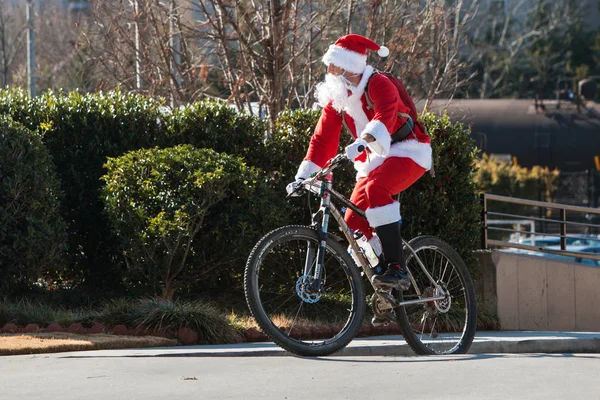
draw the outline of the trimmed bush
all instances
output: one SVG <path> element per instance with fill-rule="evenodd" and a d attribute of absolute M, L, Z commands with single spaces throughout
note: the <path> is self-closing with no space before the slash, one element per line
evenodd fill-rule
<path fill-rule="evenodd" d="M 68 234 L 67 260 L 69 268 L 64 274 L 73 283 L 82 282 L 87 288 L 106 293 L 117 286 L 119 265 L 123 261 L 118 255 L 116 239 L 111 235 L 106 219 L 102 214 L 103 205 L 99 197 L 101 183 L 99 179 L 106 171 L 102 167 L 107 157 L 119 156 L 130 150 L 153 147 L 160 136 L 165 134 L 161 108 L 162 102 L 138 95 L 126 94 L 119 91 L 82 95 L 76 92 L 66 94 L 49 92 L 34 99 L 29 98 L 23 90 L 0 91 L 0 112 L 7 113 L 15 119 L 40 133 L 54 161 L 65 197 L 61 207 L 61 214 L 67 224 Z"/>
<path fill-rule="evenodd" d="M 164 101 L 118 91 L 82 95 L 76 92 L 66 94 L 50 92 L 32 99 L 22 90 L 0 91 L 0 113 L 7 114 L 33 130 L 40 133 L 55 162 L 65 197 L 60 212 L 68 225 L 67 269 L 63 276 L 88 294 L 119 292 L 120 270 L 124 268 L 117 238 L 112 234 L 99 196 L 101 183 L 100 177 L 107 172 L 103 167 L 107 157 L 118 157 L 129 151 L 158 146 L 169 147 L 181 144 L 191 144 L 245 157 L 254 165 L 265 156 L 262 149 L 263 122 L 246 115 L 241 115 L 222 103 L 212 102 L 200 102 L 173 110 L 164 107 Z"/>
<path fill-rule="evenodd" d="M 18 88 L 13 88 L 6 90 L 0 90 L 0 114 L 10 116 L 13 120 L 18 122 L 27 128 L 35 132 L 39 130 L 41 125 L 48 119 L 48 108 L 46 96 L 40 96 L 32 99 L 25 90 Z"/>
<path fill-rule="evenodd" d="M 153 146 L 158 136 L 164 134 L 161 118 L 160 102 L 146 97 L 115 92 L 84 95 L 73 92 L 65 97 L 56 97 L 50 93 L 45 96 L 48 118 L 46 125 L 42 127 L 45 141 L 55 161 L 67 197 L 63 209 L 63 216 L 69 225 L 70 241 L 70 263 L 73 270 L 72 275 L 83 272 L 83 282 L 89 287 L 99 290 L 116 289 L 122 260 L 118 257 L 117 240 L 111 234 L 106 218 L 102 215 L 103 205 L 100 199 L 101 177 L 105 172 L 103 165 L 107 157 L 119 156 L 130 150 Z"/>
<path fill-rule="evenodd" d="M 183 145 L 172 148 L 134 151 L 118 158 L 108 160 L 106 166 L 109 172 L 102 178 L 106 183 L 103 193 L 107 213 L 116 233 L 122 238 L 127 265 L 126 284 L 138 292 L 154 294 L 170 299 L 176 290 L 193 282 L 227 275 L 234 267 L 240 272 L 250 249 L 245 243 L 254 244 L 258 235 L 264 233 L 272 220 L 269 216 L 278 214 L 268 208 L 269 201 L 260 171 L 246 166 L 242 159 L 219 153 L 209 149 L 197 149 L 190 145 Z"/>
<path fill-rule="evenodd" d="M 222 102 L 208 101 L 203 101 L 175 108 L 167 117 L 168 137 L 162 142 L 156 144 L 163 148 L 184 144 L 190 144 L 197 148 L 209 148 L 219 152 L 243 157 L 252 166 L 260 166 L 258 161 L 262 158 L 263 146 L 262 141 L 266 127 L 262 121 L 247 114 L 240 114 L 234 109 Z"/>
<path fill-rule="evenodd" d="M 6 116 L 0 116 L 0 294 L 6 294 L 18 289 L 32 286 L 38 279 L 56 275 L 62 261 L 61 257 L 65 239 L 65 225 L 59 214 L 59 201 L 58 181 L 53 164 L 40 138 Z"/>

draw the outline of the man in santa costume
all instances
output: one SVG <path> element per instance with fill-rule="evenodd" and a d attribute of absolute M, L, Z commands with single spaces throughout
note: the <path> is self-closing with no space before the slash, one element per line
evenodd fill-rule
<path fill-rule="evenodd" d="M 315 95 L 318 103 L 323 109 L 309 146 L 307 153 L 296 174 L 296 181 L 289 184 L 287 189 L 290 193 L 300 182 L 322 168 L 328 160 L 336 155 L 343 125 L 347 127 L 355 141 L 344 149 L 349 159 L 353 160 L 357 175 L 357 181 L 350 200 L 366 212 L 367 221 L 350 210 L 346 210 L 345 219 L 352 231 L 361 231 L 383 262 L 384 272 L 373 276 L 373 284 L 378 287 L 406 289 L 410 286 L 401 244 L 401 224 L 400 205 L 393 197 L 408 188 L 432 167 L 432 152 L 429 136 L 408 116 L 409 108 L 404 104 L 394 83 L 383 74 L 374 73 L 373 67 L 367 65 L 367 50 L 372 50 L 384 57 L 390 53 L 388 49 L 363 36 L 351 34 L 339 38 L 328 50 L 322 59 L 328 70 L 324 81 L 317 86 Z"/>

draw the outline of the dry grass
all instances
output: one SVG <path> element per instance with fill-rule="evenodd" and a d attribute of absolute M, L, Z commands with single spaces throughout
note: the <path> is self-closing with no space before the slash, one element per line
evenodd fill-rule
<path fill-rule="evenodd" d="M 101 334 L 95 334 L 81 335 L 59 332 L 54 333 L 3 334 L 0 335 L 0 355 L 30 354 L 75 351 L 109 349 L 138 348 L 172 346 L 177 345 L 177 340 L 151 336 L 128 336 Z"/>
<path fill-rule="evenodd" d="M 301 327 L 313 327 L 328 326 L 332 324 L 330 322 L 311 319 L 311 320 L 300 318 L 296 320 L 291 316 L 290 316 L 284 314 L 272 315 L 272 322 L 279 327 L 288 327 L 292 326 Z M 255 328 L 260 329 L 256 321 L 253 317 L 246 315 L 239 315 L 232 312 L 227 317 L 230 324 L 236 328 L 244 330 L 250 328 Z"/>

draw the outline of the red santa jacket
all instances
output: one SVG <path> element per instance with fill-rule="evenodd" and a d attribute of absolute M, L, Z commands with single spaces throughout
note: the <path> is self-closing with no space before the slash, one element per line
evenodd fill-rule
<path fill-rule="evenodd" d="M 377 139 L 375 145 L 369 144 L 370 152 L 365 151 L 360 157 L 355 160 L 354 166 L 358 172 L 357 178 L 368 176 L 370 172 L 382 164 L 387 157 L 408 157 L 427 170 L 431 169 L 432 163 L 432 153 L 429 136 L 416 125 L 412 133 L 405 139 L 391 145 L 391 135 L 397 131 L 404 123 L 405 119 L 399 116 L 399 112 L 407 114 L 409 110 L 403 103 L 394 84 L 388 78 L 381 74 L 373 75 L 373 68 L 367 65 L 360 83 L 350 96 L 344 110 L 346 123 L 354 139 L 367 132 Z M 336 155 L 343 125 L 342 113 L 336 111 L 330 102 L 323 110 L 310 142 L 306 157 L 299 167 L 296 178 L 306 178 L 312 173 L 323 167 L 328 160 Z M 373 108 L 369 108 L 364 90 L 368 81 L 368 94 L 373 103 Z"/>

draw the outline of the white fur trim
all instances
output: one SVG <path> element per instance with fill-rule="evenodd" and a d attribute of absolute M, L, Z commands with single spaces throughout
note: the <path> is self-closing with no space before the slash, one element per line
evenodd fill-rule
<path fill-rule="evenodd" d="M 387 205 L 373 208 L 369 208 L 365 211 L 367 219 L 372 228 L 376 228 L 383 225 L 389 224 L 394 222 L 398 222 L 401 218 L 400 213 L 400 204 L 394 200 L 393 202 Z"/>
<path fill-rule="evenodd" d="M 321 168 L 313 162 L 309 160 L 306 160 L 302 161 L 295 176 L 296 180 L 300 178 L 304 179 L 308 179 L 312 173 L 319 171 Z"/>
<path fill-rule="evenodd" d="M 385 125 L 381 121 L 377 120 L 371 120 L 366 126 L 361 134 L 371 134 L 376 140 L 381 147 L 379 149 L 374 146 L 371 146 L 371 149 L 375 151 L 378 155 L 382 156 L 386 156 L 389 154 L 391 143 L 391 138 L 390 134 Z"/>
<path fill-rule="evenodd" d="M 377 52 L 377 54 L 381 57 L 387 57 L 389 54 L 390 53 L 389 48 L 388 48 L 384 46 L 380 46 L 380 48 Z"/>
<path fill-rule="evenodd" d="M 344 48 L 336 45 L 330 45 L 327 51 L 323 57 L 324 64 L 328 66 L 333 64 L 347 71 L 359 74 L 363 72 L 366 66 L 367 56 Z"/>
<path fill-rule="evenodd" d="M 430 170 L 432 166 L 432 150 L 430 144 L 418 142 L 417 140 L 412 139 L 393 144 L 387 157 L 382 157 L 376 154 L 371 153 L 367 161 L 362 163 L 358 161 L 354 163 L 354 167 L 358 171 L 357 175 L 357 179 L 363 177 L 367 177 L 371 171 L 382 165 L 386 158 L 389 157 L 405 157 L 410 158 L 426 170 Z"/>
<path fill-rule="evenodd" d="M 344 111 L 354 120 L 357 135 L 364 130 L 369 121 L 364 111 L 361 98 L 364 93 L 365 88 L 370 78 L 374 71 L 373 67 L 367 65 L 363 72 L 361 80 L 356 88 L 351 89 L 352 93 L 348 99 L 347 104 L 344 108 Z"/>

